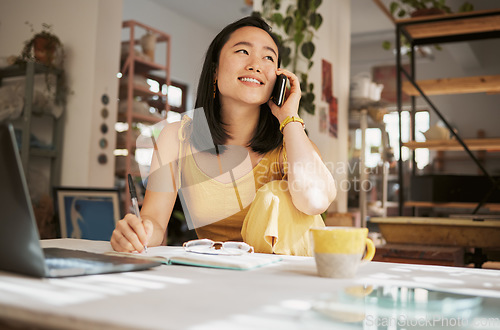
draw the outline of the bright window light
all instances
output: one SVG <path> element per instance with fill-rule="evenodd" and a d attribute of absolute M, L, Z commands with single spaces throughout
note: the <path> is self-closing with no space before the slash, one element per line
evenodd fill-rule
<path fill-rule="evenodd" d="M 116 122 L 115 125 L 115 130 L 118 132 L 123 132 L 128 130 L 128 123 L 120 122 Z"/>
<path fill-rule="evenodd" d="M 151 163 L 153 152 L 153 148 L 142 148 L 140 149 L 136 149 L 135 154 L 135 159 L 139 165 L 149 166 Z"/>
<path fill-rule="evenodd" d="M 181 107 L 182 105 L 182 89 L 172 85 L 168 87 L 168 102 L 170 106 L 177 107 Z"/>
<path fill-rule="evenodd" d="M 167 120 L 168 123 L 176 122 L 181 120 L 181 114 L 173 111 L 168 111 L 166 120 Z"/>
<path fill-rule="evenodd" d="M 114 156 L 127 156 L 128 154 L 128 150 L 126 149 L 115 149 L 113 152 Z"/>
<path fill-rule="evenodd" d="M 160 86 L 158 82 L 154 80 L 150 79 L 145 80 L 150 87 L 150 91 L 155 92 L 153 93 L 157 93 L 159 92 L 159 88 Z"/>
<path fill-rule="evenodd" d="M 399 125 L 398 112 L 394 111 L 384 116 L 384 121 L 386 124 L 386 129 L 389 135 L 389 141 L 394 153 L 395 159 L 399 159 Z M 430 117 L 428 111 L 418 111 L 415 116 L 415 125 L 416 129 L 415 140 L 418 142 L 424 142 L 425 138 L 422 132 L 424 132 L 428 130 L 430 126 Z M 401 121 L 402 141 L 407 143 L 410 139 L 410 115 L 409 111 L 402 111 L 401 116 Z M 420 148 L 415 151 L 415 158 L 418 168 L 422 169 L 429 164 L 429 149 Z M 402 157 L 403 161 L 409 160 L 410 154 L 410 150 L 407 148 L 403 148 L 402 151 L 403 152 Z"/>
<path fill-rule="evenodd" d="M 366 146 L 365 161 L 365 166 L 373 168 L 377 166 L 381 161 L 381 157 L 380 150 L 381 152 L 382 139 L 381 130 L 377 128 L 368 128 L 365 133 Z M 356 149 L 361 149 L 361 129 L 356 129 Z"/>

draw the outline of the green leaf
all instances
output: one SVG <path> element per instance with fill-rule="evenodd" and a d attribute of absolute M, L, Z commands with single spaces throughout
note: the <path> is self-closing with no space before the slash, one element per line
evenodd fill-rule
<path fill-rule="evenodd" d="M 313 103 L 311 102 L 309 102 L 308 97 L 309 93 L 305 95 L 307 96 L 302 98 L 301 99 L 299 104 L 300 108 L 302 108 L 307 112 L 311 114 L 314 114 L 315 110 L 315 107 Z"/>
<path fill-rule="evenodd" d="M 465 2 L 459 7 L 458 12 L 467 12 L 472 11 L 474 10 L 474 6 L 470 3 L 469 2 Z"/>
<path fill-rule="evenodd" d="M 392 2 L 390 5 L 390 11 L 393 16 L 394 14 L 399 7 L 399 4 L 396 2 Z"/>
<path fill-rule="evenodd" d="M 292 35 L 292 29 L 294 20 L 293 19 L 291 16 L 287 16 L 284 20 L 283 23 L 285 32 L 289 35 Z"/>
<path fill-rule="evenodd" d="M 310 70 L 313 65 L 314 64 L 313 61 L 309 61 L 308 66 L 308 70 L 309 68 Z"/>
<path fill-rule="evenodd" d="M 288 67 L 289 63 L 290 65 L 291 59 L 290 57 L 289 57 L 283 57 L 282 60 L 282 67 Z"/>
<path fill-rule="evenodd" d="M 307 102 L 309 103 L 313 103 L 315 99 L 315 94 L 311 92 L 307 92 L 306 97 Z"/>
<path fill-rule="evenodd" d="M 311 82 L 309 85 L 309 92 L 313 92 L 314 86 L 313 82 L 312 84 Z"/>
<path fill-rule="evenodd" d="M 406 15 L 406 11 L 403 9 L 401 9 L 398 13 L 398 17 L 404 17 Z"/>
<path fill-rule="evenodd" d="M 310 60 L 314 54 L 315 48 L 314 44 L 311 42 L 307 42 L 302 45 L 301 50 L 302 53 L 305 58 Z"/>
<path fill-rule="evenodd" d="M 283 58 L 285 56 L 290 57 L 291 53 L 291 48 L 289 47 L 284 47 L 282 51 L 282 54 Z"/>
<path fill-rule="evenodd" d="M 297 32 L 294 36 L 294 40 L 295 44 L 300 45 L 302 42 L 304 38 L 304 34 L 301 32 Z"/>
<path fill-rule="evenodd" d="M 257 11 L 253 11 L 251 15 L 253 17 L 257 17 L 262 18 L 262 14 L 261 13 Z"/>
<path fill-rule="evenodd" d="M 296 19 L 295 23 L 295 27 L 296 31 L 300 31 L 301 32 L 306 29 L 306 27 L 304 23 L 305 23 L 303 19 Z"/>
<path fill-rule="evenodd" d="M 277 24 L 279 28 L 280 27 L 281 27 L 283 23 L 283 17 L 281 13 L 274 13 L 272 16 L 271 20 Z"/>
<path fill-rule="evenodd" d="M 313 7 L 316 9 L 320 7 L 322 3 L 322 0 L 313 0 Z"/>
<path fill-rule="evenodd" d="M 382 44 L 382 48 L 386 50 L 390 50 L 392 46 L 391 42 L 389 41 L 384 41 Z"/>
<path fill-rule="evenodd" d="M 298 11 L 301 15 L 302 16 L 306 16 L 307 14 L 309 5 L 308 4 L 308 0 L 299 0 L 297 1 L 298 7 Z"/>
<path fill-rule="evenodd" d="M 315 30 L 319 30 L 318 29 L 321 25 L 323 20 L 322 16 L 318 13 L 312 13 L 310 16 L 310 25 L 312 25 Z"/>

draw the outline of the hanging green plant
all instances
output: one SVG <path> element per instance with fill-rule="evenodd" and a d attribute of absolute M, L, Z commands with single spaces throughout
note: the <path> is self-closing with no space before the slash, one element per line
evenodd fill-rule
<path fill-rule="evenodd" d="M 323 22 L 323 18 L 317 11 L 323 0 L 299 0 L 289 5 L 284 13 L 282 13 L 281 0 L 263 0 L 262 5 L 262 12 L 254 12 L 254 14 L 263 18 L 269 22 L 273 27 L 277 27 L 280 31 L 273 30 L 283 47 L 281 52 L 282 62 L 282 66 L 289 69 L 299 77 L 301 84 L 302 95 L 299 107 L 299 115 L 302 109 L 311 114 L 315 114 L 315 96 L 313 92 L 314 84 L 308 82 L 308 74 L 311 68 L 314 64 L 312 60 L 315 50 L 314 40 L 315 34 Z"/>
<path fill-rule="evenodd" d="M 42 31 L 36 31 L 32 23 L 26 20 L 25 24 L 29 26 L 33 36 L 28 40 L 24 42 L 24 46 L 19 56 L 15 57 L 12 64 L 18 65 L 24 68 L 27 62 L 35 62 L 41 64 L 47 68 L 45 72 L 45 78 L 46 88 L 49 93 L 55 92 L 55 100 L 56 104 L 65 104 L 67 100 L 67 95 L 72 93 L 68 86 L 64 73 L 62 73 L 55 86 L 48 76 L 52 74 L 57 74 L 58 70 L 62 70 L 64 66 L 64 47 L 57 35 L 52 32 L 52 25 L 46 23 L 42 23 Z"/>

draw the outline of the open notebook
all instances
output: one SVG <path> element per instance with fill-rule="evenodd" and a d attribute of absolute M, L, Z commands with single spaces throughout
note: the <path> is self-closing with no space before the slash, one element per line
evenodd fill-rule
<path fill-rule="evenodd" d="M 159 261 L 165 264 L 185 265 L 194 266 L 215 268 L 239 270 L 249 270 L 272 264 L 282 260 L 281 256 L 272 254 L 254 253 L 249 253 L 238 255 L 219 255 L 203 254 L 188 252 L 180 247 L 171 247 L 161 246 L 159 247 L 149 247 L 147 253 L 133 253 L 109 252 L 110 255 L 124 255 L 154 261 Z"/>

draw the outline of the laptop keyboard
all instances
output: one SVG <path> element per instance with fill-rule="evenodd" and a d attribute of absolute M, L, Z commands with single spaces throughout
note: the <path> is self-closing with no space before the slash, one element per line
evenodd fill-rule
<path fill-rule="evenodd" d="M 78 268 L 85 268 L 83 269 L 91 268 L 105 264 L 105 263 L 97 261 L 87 260 L 75 258 L 46 258 L 45 260 L 48 267 L 52 269 Z"/>
<path fill-rule="evenodd" d="M 49 270 L 49 274 L 53 277 L 64 276 L 69 276 L 85 274 L 93 274 L 128 271 L 145 269 L 161 265 L 161 263 L 153 261 L 137 258 L 132 258 L 94 253 L 83 251 L 58 248 L 44 248 L 45 260 L 45 264 Z"/>

